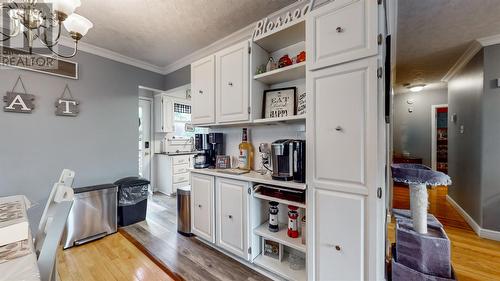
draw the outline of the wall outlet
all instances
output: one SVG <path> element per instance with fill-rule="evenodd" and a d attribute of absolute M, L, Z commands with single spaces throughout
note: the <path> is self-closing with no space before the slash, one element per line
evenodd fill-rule
<path fill-rule="evenodd" d="M 460 125 L 460 134 L 464 134 L 464 125 Z"/>

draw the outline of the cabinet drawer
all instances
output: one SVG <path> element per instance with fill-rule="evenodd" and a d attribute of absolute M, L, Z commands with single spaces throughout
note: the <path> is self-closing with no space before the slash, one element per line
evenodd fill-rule
<path fill-rule="evenodd" d="M 185 173 L 183 174 L 174 175 L 173 177 L 173 181 L 174 185 L 176 183 L 186 182 L 189 181 L 189 173 Z"/>
<path fill-rule="evenodd" d="M 173 165 L 182 165 L 189 164 L 189 155 L 184 155 L 180 156 L 173 156 Z"/>
<path fill-rule="evenodd" d="M 312 59 L 309 69 L 311 70 L 320 68 L 377 54 L 377 2 L 372 0 L 340 0 L 332 3 L 312 12 L 307 24 L 307 31 L 308 53 Z"/>
<path fill-rule="evenodd" d="M 179 174 L 188 173 L 189 164 L 182 164 L 180 165 L 174 165 L 173 168 L 173 174 L 175 175 Z"/>

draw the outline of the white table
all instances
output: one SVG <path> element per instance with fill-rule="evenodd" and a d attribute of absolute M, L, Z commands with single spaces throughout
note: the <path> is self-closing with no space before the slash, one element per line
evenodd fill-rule
<path fill-rule="evenodd" d="M 18 258 L 13 259 L 3 263 L 0 263 L 0 281 L 40 281 L 40 275 L 37 263 L 37 258 L 34 249 L 33 241 L 31 238 L 31 232 L 28 241 L 32 250 L 32 253 Z M 14 199 L 18 199 L 20 197 L 12 197 L 14 201 Z M 28 203 L 30 201 L 24 200 Z M 30 204 L 24 204 L 28 206 Z"/>

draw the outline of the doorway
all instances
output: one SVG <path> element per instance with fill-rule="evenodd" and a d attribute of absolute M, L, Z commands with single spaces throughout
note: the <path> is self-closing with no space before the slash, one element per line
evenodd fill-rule
<path fill-rule="evenodd" d="M 138 131 L 139 129 L 138 156 L 139 154 L 138 161 L 138 172 L 139 176 L 146 179 L 150 181 L 152 180 L 152 154 L 151 156 L 152 148 L 151 150 L 152 130 L 151 126 L 152 124 L 152 100 L 148 98 L 141 97 L 139 100 L 138 116 L 139 124 Z"/>
<path fill-rule="evenodd" d="M 431 161 L 432 169 L 438 171 L 442 172 L 446 174 L 448 173 L 448 108 L 448 104 L 442 104 L 440 105 L 433 105 L 431 110 L 432 118 L 431 128 L 432 132 L 432 136 Z"/>

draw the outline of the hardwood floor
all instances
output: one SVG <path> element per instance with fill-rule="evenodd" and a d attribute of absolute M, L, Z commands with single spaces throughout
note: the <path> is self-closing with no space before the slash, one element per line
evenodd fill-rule
<path fill-rule="evenodd" d="M 59 277 L 61 281 L 130 281 L 169 281 L 174 280 L 123 236 L 119 232 L 99 240 L 80 246 L 71 248 L 63 251 L 62 248 L 58 253 L 58 267 Z"/>
<path fill-rule="evenodd" d="M 214 280 L 271 280 L 266 277 L 223 254 L 193 237 L 186 237 L 177 233 L 176 226 L 176 201 L 161 194 L 156 194 L 148 204 L 148 211 L 147 220 L 130 226 L 125 227 L 120 230 L 124 234 L 139 243 L 141 248 L 171 271 L 175 279 L 186 280 L 202 280 L 207 281 Z"/>
<path fill-rule="evenodd" d="M 500 280 L 500 242 L 481 238 L 475 234 L 465 221 L 460 215 L 446 200 L 447 187 L 438 187 L 429 191 L 429 199 L 430 203 L 429 212 L 433 214 L 442 223 L 447 234 L 451 241 L 452 264 L 456 274 L 457 280 L 461 281 L 474 280 Z M 402 186 L 394 186 L 393 208 L 409 209 L 409 192 L 408 187 Z M 388 234 L 390 242 L 394 242 L 394 223 L 391 223 L 388 228 Z"/>

